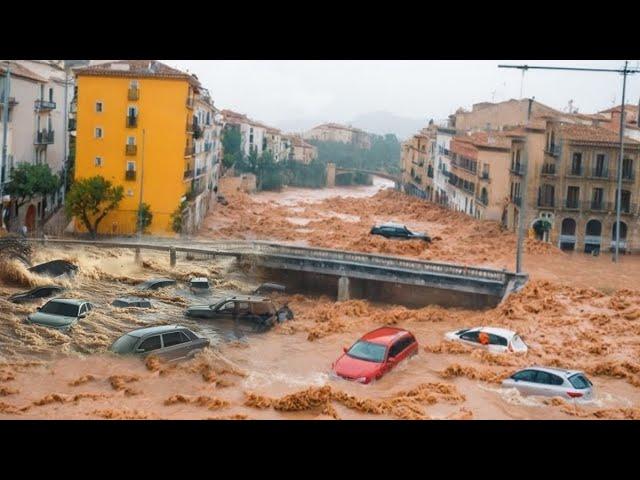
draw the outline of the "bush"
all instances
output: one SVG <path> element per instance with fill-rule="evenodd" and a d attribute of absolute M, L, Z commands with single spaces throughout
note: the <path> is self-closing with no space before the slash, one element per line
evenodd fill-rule
<path fill-rule="evenodd" d="M 150 207 L 147 203 L 142 203 L 139 208 L 137 214 L 137 222 L 138 228 L 145 232 L 152 222 L 153 216 Z"/>

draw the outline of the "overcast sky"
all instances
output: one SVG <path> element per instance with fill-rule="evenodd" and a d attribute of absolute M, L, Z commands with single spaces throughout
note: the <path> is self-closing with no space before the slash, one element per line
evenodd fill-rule
<path fill-rule="evenodd" d="M 620 68 L 625 61 L 564 61 L 522 60 L 512 61 L 490 60 L 458 61 L 390 61 L 238 60 L 163 60 L 167 64 L 196 74 L 202 83 L 210 90 L 216 106 L 235 110 L 271 125 L 290 130 L 297 121 L 326 121 L 347 122 L 361 114 L 382 111 L 405 117 L 443 119 L 460 107 L 470 108 L 473 103 L 484 101 L 499 101 L 520 97 L 522 73 L 518 70 L 498 69 L 497 64 L 518 64 L 610 68 Z M 524 76 L 523 97 L 535 96 L 536 100 L 558 109 L 565 109 L 569 100 L 583 113 L 593 112 L 611 107 L 615 102 L 620 103 L 622 78 L 619 74 L 545 71 L 530 70 Z M 627 103 L 637 104 L 640 93 L 640 73 L 627 78 Z M 634 59 L 629 66 L 636 67 L 640 63 Z"/>

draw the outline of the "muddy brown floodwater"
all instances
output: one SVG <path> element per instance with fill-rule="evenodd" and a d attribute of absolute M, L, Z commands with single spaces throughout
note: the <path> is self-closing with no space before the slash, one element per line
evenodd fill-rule
<path fill-rule="evenodd" d="M 16 305 L 4 300 L 9 294 L 51 281 L 29 273 L 20 262 L 7 261 L 0 266 L 0 418 L 201 419 L 567 419 L 640 418 L 640 291 L 628 287 L 638 285 L 638 257 L 624 256 L 620 265 L 612 265 L 610 258 L 568 255 L 548 245 L 528 240 L 524 265 L 532 276 L 528 285 L 497 308 L 480 311 L 431 307 L 413 309 L 358 300 L 335 302 L 332 298 L 285 294 L 273 298 L 278 304 L 288 301 L 297 316 L 267 333 L 238 338 L 218 326 L 185 318 L 183 312 L 187 304 L 212 301 L 234 291 L 248 292 L 260 282 L 230 260 L 180 259 L 173 269 L 166 254 L 143 252 L 143 264 L 137 265 L 131 252 L 118 250 L 37 248 L 34 261 L 67 258 L 81 267 L 75 279 L 56 281 L 67 288 L 65 295 L 94 301 L 96 310 L 67 334 L 24 324 L 24 317 L 39 304 Z M 512 268 L 515 237 L 492 222 L 481 222 L 387 189 L 388 184 L 378 180 L 373 186 L 316 190 L 295 189 L 251 196 L 227 192 L 228 207 L 216 206 L 200 236 L 207 238 L 253 238 Z M 368 331 L 384 324 L 411 329 L 421 345 L 419 354 L 369 386 L 331 378 L 329 369 L 344 347 Z M 173 365 L 112 356 L 106 349 L 121 333 L 144 325 L 180 323 L 211 339 L 213 346 L 193 360 Z M 521 396 L 514 390 L 501 390 L 500 381 L 516 369 L 533 364 L 584 369 L 595 384 L 596 396 L 591 404 Z M 477 325 L 504 326 L 518 331 L 530 347 L 527 356 L 493 355 L 442 341 L 446 331 Z M 154 304 L 151 310 L 120 309 L 109 306 L 115 296 L 138 294 L 134 284 L 159 275 L 178 279 L 177 286 L 148 294 Z M 371 223 L 393 219 L 429 232 L 435 239 L 431 245 L 369 237 Z M 192 276 L 208 276 L 213 287 L 211 295 L 197 298 L 183 283 Z"/>

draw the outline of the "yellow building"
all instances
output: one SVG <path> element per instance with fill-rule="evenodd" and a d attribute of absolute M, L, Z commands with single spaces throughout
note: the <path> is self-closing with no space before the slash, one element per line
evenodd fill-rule
<path fill-rule="evenodd" d="M 99 234 L 130 234 L 136 232 L 136 214 L 141 199 L 150 206 L 154 218 L 147 231 L 156 235 L 171 234 L 171 215 L 184 199 L 194 200 L 206 191 L 192 191 L 194 172 L 194 97 L 200 87 L 198 80 L 193 76 L 156 61 L 142 60 L 128 60 L 106 63 L 76 70 L 77 82 L 77 114 L 75 179 L 99 175 L 124 188 L 124 197 L 117 210 L 110 213 L 99 225 Z M 78 220 L 75 226 L 80 230 L 84 230 Z"/>

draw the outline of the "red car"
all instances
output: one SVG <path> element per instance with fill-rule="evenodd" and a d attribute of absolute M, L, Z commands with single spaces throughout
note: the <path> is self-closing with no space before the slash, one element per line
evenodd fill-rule
<path fill-rule="evenodd" d="M 382 327 L 366 334 L 349 348 L 344 347 L 344 353 L 332 366 L 333 372 L 340 377 L 366 384 L 381 377 L 399 363 L 405 359 L 418 353 L 418 343 L 414 336 L 407 330 L 390 327 Z"/>

